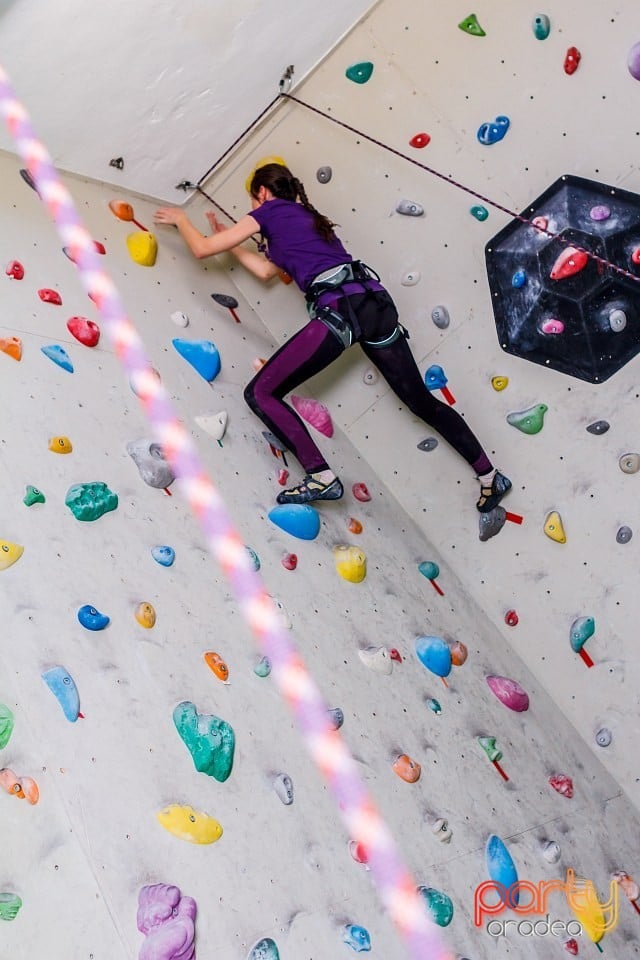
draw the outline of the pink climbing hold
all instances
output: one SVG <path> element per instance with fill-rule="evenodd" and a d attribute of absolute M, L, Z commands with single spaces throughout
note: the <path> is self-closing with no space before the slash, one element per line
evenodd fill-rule
<path fill-rule="evenodd" d="M 557 258 L 550 273 L 551 280 L 559 280 L 567 278 L 574 275 L 584 269 L 587 263 L 589 258 L 587 253 L 572 246 L 568 246 Z"/>
<path fill-rule="evenodd" d="M 486 677 L 487 684 L 496 697 L 507 707 L 516 712 L 523 712 L 529 709 L 529 698 L 527 693 L 518 682 L 512 679 L 504 677 L 492 675 Z"/>
<path fill-rule="evenodd" d="M 581 53 L 574 45 L 567 50 L 564 63 L 564 70 L 567 75 L 571 75 L 577 71 L 581 58 Z"/>
<path fill-rule="evenodd" d="M 555 318 L 544 320 L 540 327 L 541 332 L 548 335 L 558 335 L 564 333 L 564 322 Z"/>
<path fill-rule="evenodd" d="M 425 132 L 420 132 L 413 136 L 410 140 L 409 145 L 415 148 L 421 149 L 425 147 L 429 144 L 431 138 L 429 134 Z"/>
<path fill-rule="evenodd" d="M 73 316 L 67 322 L 67 327 L 70 332 L 79 342 L 88 347 L 92 347 L 96 346 L 100 338 L 100 329 L 96 323 L 86 318 L 79 316 Z"/>
<path fill-rule="evenodd" d="M 541 231 L 546 231 L 548 226 L 548 218 L 543 216 L 536 216 L 532 221 L 532 225 L 536 228 Z"/>
<path fill-rule="evenodd" d="M 12 279 L 21 280 L 24 278 L 24 267 L 18 260 L 11 260 L 7 266 L 5 271 L 6 275 Z"/>
<path fill-rule="evenodd" d="M 640 265 L 640 247 L 636 247 L 632 252 L 631 257 L 631 262 L 637 265 Z"/>
<path fill-rule="evenodd" d="M 55 305 L 62 305 L 62 300 L 58 291 L 48 288 L 43 288 L 38 290 L 38 297 L 44 302 L 51 303 Z"/>
<path fill-rule="evenodd" d="M 363 502 L 367 502 L 371 500 L 371 496 L 365 483 L 359 482 L 354 484 L 352 488 L 352 492 L 354 496 L 358 501 Z"/>
<path fill-rule="evenodd" d="M 330 414 L 328 408 L 321 402 L 315 399 L 292 395 L 290 399 L 294 408 L 302 418 L 313 426 L 324 435 L 332 438 L 334 430 Z"/>
<path fill-rule="evenodd" d="M 363 843 L 352 840 L 350 841 L 348 846 L 349 852 L 354 861 L 366 865 L 369 859 L 367 849 Z"/>
<path fill-rule="evenodd" d="M 569 799 L 573 797 L 574 792 L 572 779 L 566 775 L 562 774 L 553 775 L 548 778 L 548 782 L 552 788 L 565 797 Z"/>

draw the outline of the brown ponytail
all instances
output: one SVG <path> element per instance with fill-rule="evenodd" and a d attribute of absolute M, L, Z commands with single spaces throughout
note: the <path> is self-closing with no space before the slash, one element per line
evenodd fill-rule
<path fill-rule="evenodd" d="M 274 197 L 295 202 L 298 198 L 302 206 L 312 214 L 316 230 L 324 240 L 330 241 L 335 238 L 334 228 L 335 224 L 328 218 L 322 214 L 311 204 L 301 181 L 294 177 L 287 167 L 276 163 L 271 163 L 258 168 L 252 178 L 250 190 L 251 195 L 256 198 L 260 188 L 264 187 L 270 190 Z"/>

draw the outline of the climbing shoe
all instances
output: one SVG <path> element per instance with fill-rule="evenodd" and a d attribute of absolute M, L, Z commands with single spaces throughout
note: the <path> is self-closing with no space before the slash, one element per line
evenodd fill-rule
<path fill-rule="evenodd" d="M 338 500 L 344 495 L 344 489 L 342 483 L 337 477 L 327 485 L 309 475 L 306 475 L 300 484 L 278 494 L 277 499 L 277 504 L 304 504 L 319 500 Z"/>
<path fill-rule="evenodd" d="M 512 484 L 508 477 L 497 471 L 496 472 L 490 486 L 481 486 L 480 496 L 476 504 L 478 511 L 482 513 L 487 513 L 494 509 L 498 506 L 503 497 L 508 493 L 512 486 Z"/>

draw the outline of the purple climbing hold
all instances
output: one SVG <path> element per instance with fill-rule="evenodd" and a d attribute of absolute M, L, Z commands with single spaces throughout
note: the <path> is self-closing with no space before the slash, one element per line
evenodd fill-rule
<path fill-rule="evenodd" d="M 636 42 L 631 49 L 628 55 L 627 65 L 630 73 L 635 80 L 640 80 L 640 42 Z"/>
<path fill-rule="evenodd" d="M 598 222 L 607 220 L 611 215 L 611 210 L 607 205 L 599 204 L 591 208 L 590 215 L 591 220 Z"/>
<path fill-rule="evenodd" d="M 195 921 L 197 906 L 193 898 L 181 895 L 179 888 L 168 884 L 159 883 L 142 887 L 138 896 L 137 928 L 146 938 L 141 948 L 140 955 L 141 960 L 192 960 L 195 956 L 194 942 L 195 938 Z"/>

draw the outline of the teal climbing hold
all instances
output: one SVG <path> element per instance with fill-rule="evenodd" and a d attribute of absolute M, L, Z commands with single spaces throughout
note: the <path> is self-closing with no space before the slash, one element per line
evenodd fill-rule
<path fill-rule="evenodd" d="M 480 222 L 483 222 L 487 220 L 489 216 L 489 212 L 485 206 L 479 205 L 475 205 L 470 208 L 470 212 L 472 216 Z"/>
<path fill-rule="evenodd" d="M 549 35 L 551 27 L 550 18 L 544 14 L 536 14 L 533 20 L 533 28 L 534 36 L 539 40 L 545 40 Z"/>
<path fill-rule="evenodd" d="M 22 502 L 27 506 L 31 506 L 37 503 L 45 503 L 45 496 L 39 489 L 31 485 L 27 485 L 25 495 Z"/>
<path fill-rule="evenodd" d="M 486 36 L 486 33 L 481 26 L 478 21 L 476 14 L 472 13 L 464 19 L 458 24 L 459 29 L 473 36 L 477 36 L 479 37 Z"/>
<path fill-rule="evenodd" d="M 277 945 L 273 939 L 268 937 L 260 940 L 253 946 L 247 956 L 247 960 L 280 960 L 280 956 Z"/>
<path fill-rule="evenodd" d="M 67 372 L 74 373 L 74 368 L 69 356 L 64 348 L 57 344 L 53 344 L 51 345 L 46 345 L 41 347 L 41 352 L 51 360 Z"/>
<path fill-rule="evenodd" d="M 513 860 L 503 841 L 497 835 L 491 835 L 487 841 L 485 853 L 487 869 L 491 880 L 497 885 L 497 893 L 501 900 L 507 907 L 514 909 L 519 904 L 519 890 L 514 885 L 518 883 L 518 874 Z"/>
<path fill-rule="evenodd" d="M 542 429 L 544 424 L 544 416 L 549 408 L 544 404 L 538 404 L 522 411 L 514 412 L 507 415 L 507 422 L 525 434 L 532 435 L 539 433 Z"/>
<path fill-rule="evenodd" d="M 208 382 L 212 382 L 221 370 L 221 361 L 219 351 L 211 341 L 205 340 L 188 340 L 180 338 L 175 338 L 171 341 L 179 354 Z"/>
<path fill-rule="evenodd" d="M 178 703 L 173 712 L 173 718 L 177 731 L 191 754 L 196 770 L 213 777 L 219 782 L 226 782 L 232 770 L 235 745 L 235 735 L 231 726 L 223 720 L 213 715 L 199 714 L 195 705 L 190 701 Z"/>
<path fill-rule="evenodd" d="M 362 61 L 354 64 L 348 67 L 345 72 L 346 77 L 355 83 L 362 84 L 366 83 L 370 78 L 373 72 L 374 64 L 369 61 Z"/>
<path fill-rule="evenodd" d="M 118 505 L 118 495 L 109 489 L 105 482 L 88 482 L 74 485 L 68 489 L 65 499 L 65 504 L 79 521 L 94 521 L 106 513 L 115 510 Z"/>
<path fill-rule="evenodd" d="M 245 545 L 245 549 L 246 551 L 252 566 L 255 571 L 259 571 L 261 567 L 261 563 L 258 555 L 252 547 Z"/>
<path fill-rule="evenodd" d="M 268 514 L 269 520 L 284 531 L 300 539 L 307 540 L 312 540 L 316 538 L 320 529 L 320 517 L 317 511 L 311 506 L 307 504 L 288 504 L 275 507 Z"/>
<path fill-rule="evenodd" d="M 417 888 L 418 892 L 423 898 L 426 904 L 428 911 L 433 922 L 442 927 L 446 927 L 450 924 L 453 917 L 454 909 L 451 898 L 445 893 L 434 888 L 421 885 Z"/>
<path fill-rule="evenodd" d="M 437 563 L 430 561 L 423 561 L 418 566 L 418 570 L 423 576 L 429 580 L 434 580 L 439 576 L 440 570 Z"/>
<path fill-rule="evenodd" d="M 270 675 L 271 671 L 271 663 L 268 657 L 262 656 L 260 660 L 256 664 L 254 667 L 254 672 L 257 676 L 261 678 L 265 678 Z"/>
<path fill-rule="evenodd" d="M 440 715 L 442 712 L 442 708 L 439 702 L 434 698 L 429 698 L 426 700 L 426 704 L 429 709 L 437 715 Z"/>

